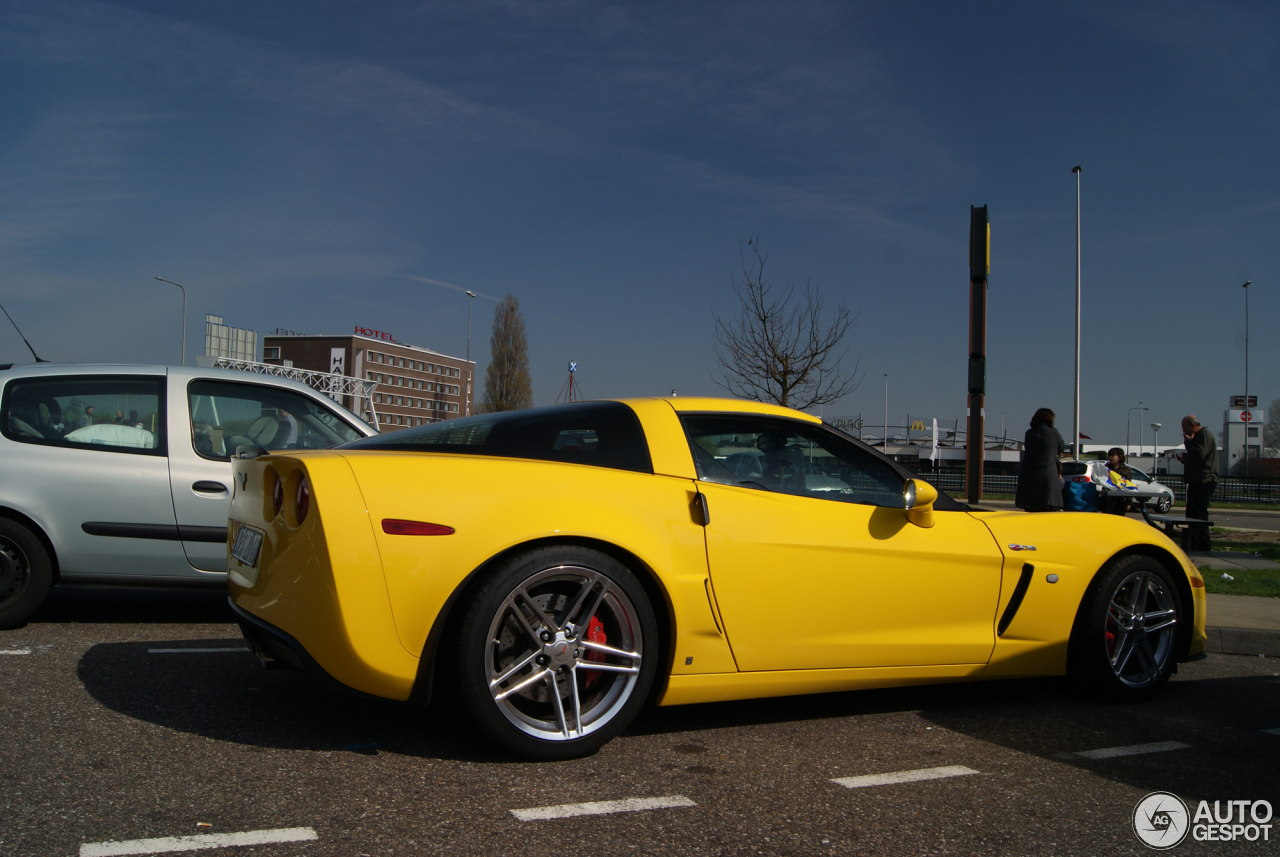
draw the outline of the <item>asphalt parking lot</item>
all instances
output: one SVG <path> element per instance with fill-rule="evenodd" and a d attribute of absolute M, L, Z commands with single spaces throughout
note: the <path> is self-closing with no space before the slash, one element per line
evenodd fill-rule
<path fill-rule="evenodd" d="M 1188 800 L 1266 799 L 1280 806 L 1280 660 L 1222 655 L 1184 666 L 1156 702 L 1118 707 L 1079 697 L 1060 680 L 1035 680 L 852 693 L 651 710 L 592 759 L 533 765 L 496 756 L 457 734 L 444 699 L 428 712 L 331 694 L 303 674 L 260 671 L 216 594 L 59 590 L 27 627 L 0 633 L 0 855 L 96 855 L 225 847 L 205 853 L 270 855 L 498 854 L 1146 854 L 1130 827 L 1135 804 L 1148 793 L 1164 789 Z M 1275 842 L 1197 843 L 1188 838 L 1174 853 L 1276 854 Z"/>

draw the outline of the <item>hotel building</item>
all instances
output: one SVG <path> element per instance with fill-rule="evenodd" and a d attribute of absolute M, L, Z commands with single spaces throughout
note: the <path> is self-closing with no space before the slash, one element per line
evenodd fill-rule
<path fill-rule="evenodd" d="M 441 354 L 425 348 L 395 341 L 389 333 L 358 327 L 353 335 L 267 334 L 263 337 L 263 362 L 346 375 L 376 382 L 373 403 L 381 431 L 388 431 L 464 416 L 470 414 L 475 363 Z M 367 421 L 374 422 L 365 405 L 347 398 L 342 404 L 350 409 L 361 408 Z"/>

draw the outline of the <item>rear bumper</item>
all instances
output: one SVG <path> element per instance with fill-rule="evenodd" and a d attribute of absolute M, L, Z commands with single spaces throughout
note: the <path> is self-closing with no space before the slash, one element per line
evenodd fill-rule
<path fill-rule="evenodd" d="M 246 641 L 264 669 L 282 669 L 303 671 L 310 674 L 331 690 L 364 699 L 388 701 L 383 698 L 354 689 L 337 680 L 324 669 L 296 638 L 241 608 L 229 596 L 228 601 Z"/>

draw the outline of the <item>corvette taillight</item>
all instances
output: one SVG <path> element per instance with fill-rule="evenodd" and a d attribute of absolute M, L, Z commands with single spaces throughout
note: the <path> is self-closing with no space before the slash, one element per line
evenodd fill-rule
<path fill-rule="evenodd" d="M 298 525 L 302 524 L 308 514 L 311 500 L 311 491 L 308 477 L 304 476 L 299 483 L 295 500 L 295 512 Z"/>
<path fill-rule="evenodd" d="M 272 493 L 273 515 L 273 519 L 280 515 L 282 509 L 284 504 L 285 492 L 284 483 L 282 479 L 276 478 Z"/>

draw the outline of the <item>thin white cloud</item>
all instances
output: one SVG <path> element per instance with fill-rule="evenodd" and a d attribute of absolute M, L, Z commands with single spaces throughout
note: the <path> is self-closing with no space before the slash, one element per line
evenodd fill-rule
<path fill-rule="evenodd" d="M 464 287 L 454 284 L 418 275 L 408 274 L 398 274 L 397 276 L 407 279 L 438 286 L 466 294 L 470 291 Z M 477 296 L 491 301 L 498 302 L 503 299 L 481 292 L 472 292 Z"/>

